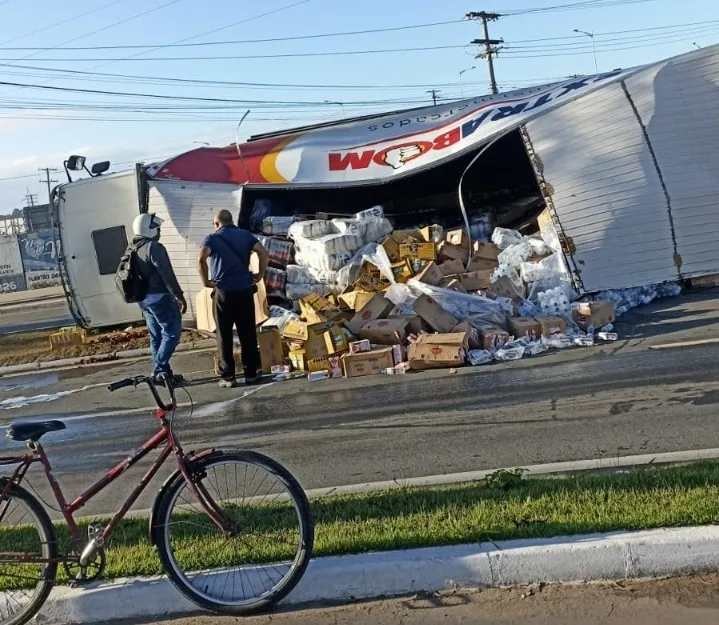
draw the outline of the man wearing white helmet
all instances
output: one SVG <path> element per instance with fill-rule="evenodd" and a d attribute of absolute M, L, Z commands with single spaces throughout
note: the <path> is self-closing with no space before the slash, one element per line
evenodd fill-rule
<path fill-rule="evenodd" d="M 164 374 L 175 378 L 170 365 L 170 360 L 180 340 L 182 328 L 182 317 L 187 307 L 185 297 L 177 279 L 165 247 L 159 242 L 162 220 L 153 213 L 143 213 L 135 218 L 133 225 L 133 247 L 136 252 L 138 270 L 146 285 L 146 295 L 139 303 L 148 328 L 154 367 L 153 376 Z"/>

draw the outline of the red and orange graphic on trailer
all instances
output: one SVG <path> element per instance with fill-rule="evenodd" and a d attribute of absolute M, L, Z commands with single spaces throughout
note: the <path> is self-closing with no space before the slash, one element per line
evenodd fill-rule
<path fill-rule="evenodd" d="M 153 178 L 245 185 L 311 185 L 326 184 L 349 185 L 388 179 L 438 165 L 516 128 L 553 108 L 621 79 L 639 70 L 618 71 L 582 78 L 574 78 L 550 85 L 386 115 L 311 128 L 247 142 L 239 147 L 233 145 L 222 148 L 200 148 L 147 168 Z"/>

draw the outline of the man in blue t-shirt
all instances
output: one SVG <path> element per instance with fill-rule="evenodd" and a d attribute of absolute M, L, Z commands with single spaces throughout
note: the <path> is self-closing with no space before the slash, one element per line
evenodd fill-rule
<path fill-rule="evenodd" d="M 198 262 L 199 273 L 204 286 L 215 289 L 213 295 L 219 365 L 221 379 L 219 385 L 223 388 L 233 388 L 237 386 L 233 344 L 233 329 L 236 328 L 241 346 L 241 355 L 244 369 L 245 383 L 249 385 L 258 384 L 261 380 L 261 373 L 258 373 L 259 361 L 256 331 L 254 296 L 257 289 L 256 284 L 263 279 L 269 260 L 267 251 L 251 233 L 234 226 L 231 213 L 227 210 L 220 210 L 214 218 L 215 232 L 204 238 L 201 247 Z M 259 272 L 253 275 L 249 268 L 252 251 L 258 254 L 259 260 Z"/>

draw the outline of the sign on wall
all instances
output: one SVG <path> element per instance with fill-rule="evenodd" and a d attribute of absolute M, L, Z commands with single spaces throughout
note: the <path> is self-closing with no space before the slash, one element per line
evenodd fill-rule
<path fill-rule="evenodd" d="M 26 287 L 26 282 L 23 273 L 23 267 L 17 237 L 13 235 L 9 236 L 0 236 L 0 294 L 24 290 Z"/>
<path fill-rule="evenodd" d="M 26 278 L 27 288 L 34 289 L 53 287 L 61 285 L 58 261 L 58 252 L 52 231 L 48 230 L 39 230 L 41 231 L 22 234 L 19 238 L 21 256 Z"/>

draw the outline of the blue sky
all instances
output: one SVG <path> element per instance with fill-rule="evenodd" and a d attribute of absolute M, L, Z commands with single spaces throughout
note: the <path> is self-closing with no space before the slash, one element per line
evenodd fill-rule
<path fill-rule="evenodd" d="M 500 91 L 594 71 L 591 37 L 573 32 L 575 28 L 594 33 L 599 71 L 644 64 L 719 42 L 719 3 L 712 0 L 495 0 L 484 5 L 462 0 L 366 0 L 359 2 L 332 0 L 97 0 L 93 3 L 64 3 L 53 0 L 0 0 L 0 82 L 42 85 L 44 89 L 0 85 L 0 214 L 22 206 L 27 189 L 46 201 L 36 168 L 57 167 L 56 179 L 63 180 L 62 159 L 71 153 L 87 154 L 89 161 L 111 159 L 119 170 L 139 159 L 152 160 L 194 148 L 200 141 L 222 146 L 235 140 L 238 121 L 246 109 L 252 110 L 240 132 L 241 139 L 259 132 L 367 112 L 393 109 L 431 101 L 427 89 L 437 88 L 442 99 L 488 92 L 486 64 L 467 43 L 482 36 L 480 24 L 461 20 L 468 11 L 497 11 L 505 15 L 490 26 L 490 36 L 506 42 L 495 65 Z M 441 22 L 454 23 L 376 33 L 277 41 L 289 37 L 431 24 Z M 143 94 L 129 96 L 68 92 L 61 89 L 83 89 Z M 147 98 L 147 94 L 227 100 L 218 102 Z M 399 49 L 403 51 L 348 55 L 336 53 Z M 271 39 L 275 41 L 231 43 L 250 39 Z M 237 85 L 230 82 L 289 86 Z M 276 58 L 236 58 L 272 55 Z M 196 57 L 233 57 L 200 60 Z M 157 46 L 132 48 L 110 46 Z"/>

